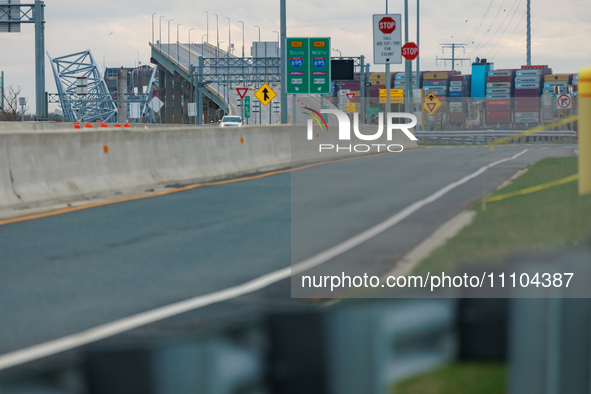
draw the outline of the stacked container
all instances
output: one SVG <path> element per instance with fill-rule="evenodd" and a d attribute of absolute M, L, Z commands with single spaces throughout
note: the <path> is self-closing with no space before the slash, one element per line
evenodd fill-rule
<path fill-rule="evenodd" d="M 467 98 L 470 97 L 471 89 L 471 75 L 452 75 L 450 78 L 448 99 L 449 103 L 450 121 L 452 123 L 463 123 L 467 102 Z"/>
<path fill-rule="evenodd" d="M 569 93 L 569 87 L 571 80 L 571 74 L 549 74 L 544 76 L 544 84 L 543 93 L 555 93 L 560 94 Z"/>
<path fill-rule="evenodd" d="M 513 81 L 516 70 L 491 70 L 487 72 L 486 95 L 486 123 L 491 124 L 508 124 L 512 123 L 511 110 L 511 98 L 514 90 Z"/>
<path fill-rule="evenodd" d="M 572 95 L 573 97 L 577 97 L 578 95 L 578 74 L 574 74 L 572 80 Z"/>
<path fill-rule="evenodd" d="M 522 66 L 522 68 L 516 72 L 515 81 L 515 101 L 514 105 L 515 109 L 514 118 L 514 122 L 519 124 L 528 123 L 539 123 L 540 119 L 540 95 L 543 88 L 543 82 L 544 76 L 551 73 L 551 69 L 546 66 Z"/>
<path fill-rule="evenodd" d="M 425 91 L 425 97 L 432 93 L 436 96 L 442 101 L 444 101 L 444 97 L 448 96 L 449 83 L 450 77 L 454 75 L 458 75 L 461 73 L 458 71 L 439 71 L 435 72 L 425 72 L 423 75 L 423 81 L 422 86 Z"/>
<path fill-rule="evenodd" d="M 400 72 L 395 75 L 395 80 L 392 87 L 398 89 L 404 89 L 405 87 L 406 81 L 406 77 L 405 72 Z M 416 72 L 412 72 L 412 87 L 415 88 L 416 84 Z M 422 78 L 423 73 L 419 73 L 419 86 L 421 86 Z"/>

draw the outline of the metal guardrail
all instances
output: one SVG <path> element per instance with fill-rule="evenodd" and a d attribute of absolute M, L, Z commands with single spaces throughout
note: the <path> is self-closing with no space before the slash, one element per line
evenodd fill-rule
<path fill-rule="evenodd" d="M 494 131 L 473 131 L 417 132 L 415 134 L 421 144 L 487 144 L 499 138 L 511 136 L 520 132 L 511 130 L 501 131 Z M 577 135 L 576 131 L 542 131 L 535 134 L 518 138 L 510 142 L 511 144 L 520 143 L 576 143 Z"/>
<path fill-rule="evenodd" d="M 262 322 L 235 329 L 229 329 L 199 338 L 171 341 L 170 333 L 140 341 L 92 344 L 83 351 L 77 366 L 70 363 L 61 369 L 48 360 L 51 369 L 22 368 L 8 380 L 0 374 L 0 393 L 57 394 L 123 394 L 166 393 L 185 394 L 194 393 L 209 394 L 266 393 L 381 394 L 392 393 L 393 385 L 402 379 L 423 373 L 453 359 L 457 354 L 458 344 L 456 329 L 458 299 L 387 299 L 378 301 L 360 302 L 320 310 L 271 313 Z"/>

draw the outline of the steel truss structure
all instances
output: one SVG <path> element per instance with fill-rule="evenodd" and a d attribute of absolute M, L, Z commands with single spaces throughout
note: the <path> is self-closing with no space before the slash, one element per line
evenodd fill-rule
<path fill-rule="evenodd" d="M 106 122 L 113 122 L 117 120 L 117 108 L 112 98 L 90 50 L 85 51 L 59 57 L 54 59 L 48 54 L 51 62 L 60 102 L 66 121 L 89 121 L 102 120 Z M 87 77 L 87 95 L 83 96 L 77 95 L 77 77 Z"/>
<path fill-rule="evenodd" d="M 228 83 L 241 83 L 243 84 L 261 82 L 281 82 L 281 59 L 276 57 L 266 58 L 245 58 L 227 57 L 225 58 L 202 58 L 204 63 L 199 62 L 195 75 L 200 77 L 201 82 L 205 85 L 213 83 L 227 84 Z"/>

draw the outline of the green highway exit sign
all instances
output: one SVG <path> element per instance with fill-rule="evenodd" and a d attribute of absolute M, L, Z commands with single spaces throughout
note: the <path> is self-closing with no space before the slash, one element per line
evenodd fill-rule
<path fill-rule="evenodd" d="M 245 96 L 244 99 L 244 117 L 246 118 L 250 118 L 251 111 L 250 102 L 250 98 L 249 96 Z"/>
<path fill-rule="evenodd" d="M 287 94 L 330 94 L 330 89 L 331 70 L 330 65 L 330 38 L 287 38 L 286 43 L 286 58 Z"/>

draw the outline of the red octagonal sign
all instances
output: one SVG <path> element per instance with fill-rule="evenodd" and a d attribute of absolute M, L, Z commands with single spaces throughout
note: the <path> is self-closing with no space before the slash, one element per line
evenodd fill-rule
<path fill-rule="evenodd" d="M 381 19 L 378 26 L 379 30 L 384 34 L 391 34 L 396 28 L 396 23 L 391 17 L 387 16 Z"/>
<path fill-rule="evenodd" d="M 402 48 L 402 55 L 406 60 L 411 61 L 415 59 L 418 56 L 419 50 L 418 46 L 415 43 L 411 42 L 407 42 Z"/>

